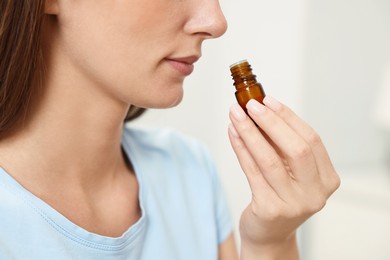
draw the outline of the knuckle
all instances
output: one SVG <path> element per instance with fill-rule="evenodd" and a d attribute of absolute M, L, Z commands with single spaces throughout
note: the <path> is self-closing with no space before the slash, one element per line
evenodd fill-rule
<path fill-rule="evenodd" d="M 306 208 L 305 212 L 307 215 L 311 215 L 316 213 L 318 212 L 325 207 L 327 200 L 327 196 L 318 195 L 318 196 L 312 199 L 310 203 L 307 204 L 307 208 Z"/>
<path fill-rule="evenodd" d="M 274 170 L 278 169 L 281 165 L 280 159 L 275 155 L 271 155 L 267 157 L 266 157 L 264 161 L 261 165 L 264 165 L 265 168 L 269 170 Z"/>
<path fill-rule="evenodd" d="M 337 190 L 339 188 L 341 184 L 341 180 L 338 174 L 334 171 L 333 172 L 330 177 L 328 182 L 329 182 L 328 186 L 330 190 L 330 194 L 331 194 Z"/>
<path fill-rule="evenodd" d="M 278 109 L 277 113 L 283 118 L 289 117 L 291 113 L 289 112 L 291 112 L 289 108 L 284 105 L 281 104 L 279 108 Z"/>
<path fill-rule="evenodd" d="M 334 190 L 338 189 L 339 188 L 341 184 L 341 180 L 338 174 L 336 173 L 335 173 L 332 179 L 332 183 Z"/>
<path fill-rule="evenodd" d="M 322 145 L 322 141 L 320 136 L 314 131 L 312 131 L 307 137 L 307 141 L 311 146 L 315 146 Z"/>
<path fill-rule="evenodd" d="M 251 125 L 249 123 L 247 119 L 246 121 L 242 122 L 239 126 L 240 130 L 244 132 L 245 132 L 251 129 Z"/>
<path fill-rule="evenodd" d="M 320 198 L 316 200 L 313 204 L 311 208 L 311 210 L 314 214 L 315 213 L 319 211 L 325 207 L 327 200 L 323 198 Z"/>
<path fill-rule="evenodd" d="M 240 135 L 243 139 L 244 140 L 248 139 L 249 137 L 254 135 L 258 130 L 253 122 L 253 121 L 248 118 L 248 119 L 242 122 L 238 125 L 236 126 L 236 130 L 238 131 Z"/>
<path fill-rule="evenodd" d="M 312 151 L 309 145 L 305 144 L 301 144 L 303 145 L 297 145 L 294 149 L 290 156 L 292 159 L 297 160 L 304 160 L 311 156 L 312 155 Z"/>
<path fill-rule="evenodd" d="M 246 164 L 246 170 L 243 171 L 247 173 L 248 174 L 253 174 L 255 175 L 260 173 L 260 171 L 259 167 L 256 163 L 252 162 L 248 162 L 250 163 Z"/>
<path fill-rule="evenodd" d="M 246 147 L 243 141 L 242 140 L 238 140 L 233 143 L 234 147 L 234 149 L 238 152 L 240 152 L 246 149 Z"/>
<path fill-rule="evenodd" d="M 311 208 L 311 212 L 314 213 L 318 212 L 325 207 L 326 203 L 327 200 L 325 199 L 320 199 L 313 203 L 313 204 Z"/>

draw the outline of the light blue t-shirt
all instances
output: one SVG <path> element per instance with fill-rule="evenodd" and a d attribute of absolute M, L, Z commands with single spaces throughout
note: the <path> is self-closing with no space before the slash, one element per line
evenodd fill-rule
<path fill-rule="evenodd" d="M 120 237 L 114 238 L 102 236 L 89 232 L 74 224 L 54 209 L 24 188 L 0 167 L 0 259 L 9 260 L 13 259 L 62 260 L 76 259 L 89 260 L 123 259 L 131 260 L 209 260 L 218 258 L 218 246 L 233 230 L 226 201 L 218 179 L 214 165 L 204 147 L 194 140 L 169 129 L 156 129 L 124 128 L 123 139 L 123 146 L 134 167 L 140 189 L 139 195 L 142 217 Z"/>

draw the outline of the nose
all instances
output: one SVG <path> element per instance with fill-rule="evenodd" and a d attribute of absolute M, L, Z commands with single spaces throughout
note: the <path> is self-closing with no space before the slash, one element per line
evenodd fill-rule
<path fill-rule="evenodd" d="M 191 34 L 195 34 L 202 35 L 205 39 L 216 38 L 220 37 L 226 32 L 227 28 L 227 22 L 221 8 L 218 0 L 193 0 L 192 3 L 191 13 L 190 17 L 185 25 L 184 29 L 187 33 Z"/>

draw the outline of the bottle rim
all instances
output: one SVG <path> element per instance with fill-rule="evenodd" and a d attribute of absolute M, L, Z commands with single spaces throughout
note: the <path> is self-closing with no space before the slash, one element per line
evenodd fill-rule
<path fill-rule="evenodd" d="M 229 67 L 230 69 L 240 64 L 244 63 L 248 63 L 247 59 L 242 59 L 244 60 L 241 60 L 229 66 L 231 67 Z"/>

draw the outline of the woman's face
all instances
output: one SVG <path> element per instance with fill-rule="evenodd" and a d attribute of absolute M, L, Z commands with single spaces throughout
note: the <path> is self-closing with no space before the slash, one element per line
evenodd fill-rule
<path fill-rule="evenodd" d="M 226 31 L 227 25 L 217 0 L 62 0 L 58 0 L 58 24 L 56 28 L 56 50 L 79 75 L 83 75 L 83 80 L 93 84 L 109 95 L 123 102 L 141 107 L 154 108 L 162 108 L 174 106 L 181 101 L 183 93 L 182 85 L 184 78 L 192 72 L 193 64 L 201 55 L 201 45 L 203 40 L 220 36 Z"/>

